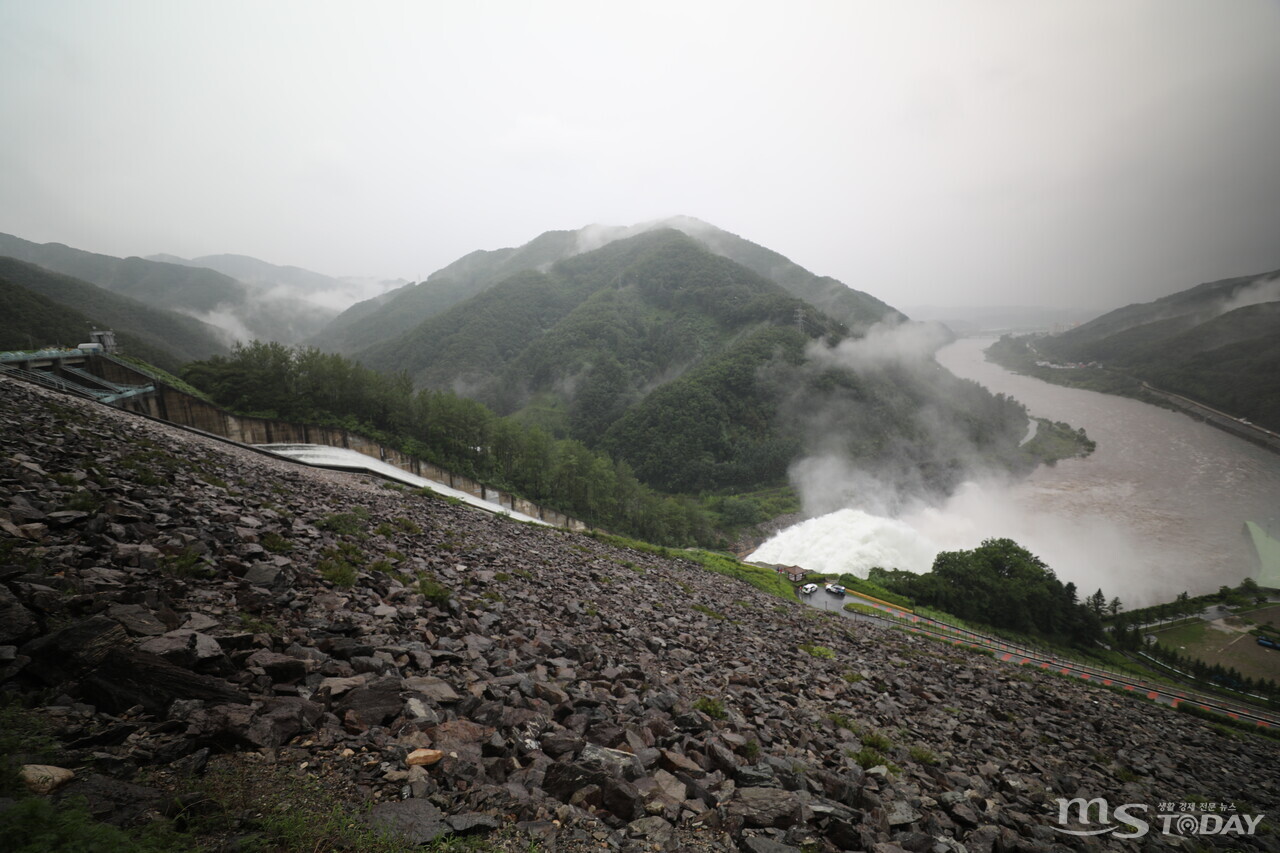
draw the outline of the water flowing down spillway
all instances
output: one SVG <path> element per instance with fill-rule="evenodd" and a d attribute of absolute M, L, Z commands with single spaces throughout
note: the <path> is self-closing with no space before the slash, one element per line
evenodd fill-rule
<path fill-rule="evenodd" d="M 992 341 L 965 338 L 938 351 L 937 360 L 954 373 L 1021 400 L 1032 414 L 1084 428 L 1099 445 L 1094 455 L 1041 468 L 1020 482 L 975 478 L 942 504 L 913 506 L 890 518 L 852 507 L 811 519 L 779 533 L 751 555 L 756 561 L 801 566 L 815 571 L 864 573 L 871 565 L 927 572 L 938 550 L 971 549 L 987 538 L 1012 538 L 1042 559 L 1065 582 L 1074 582 L 1083 596 L 1099 588 L 1131 608 L 1170 599 L 1182 591 L 1204 593 L 1257 575 L 1257 556 L 1243 525 L 1252 520 L 1274 536 L 1280 536 L 1280 456 L 1180 414 L 1125 398 L 1058 386 L 1009 372 L 985 361 L 981 351 Z"/>
<path fill-rule="evenodd" d="M 874 515 L 860 510 L 847 508 L 791 526 L 765 543 L 750 556 L 752 560 L 775 564 L 800 565 L 809 570 L 831 574 L 850 573 L 864 578 L 871 567 L 901 568 L 916 572 L 928 571 L 939 548 L 929 539 L 905 522 Z"/>
<path fill-rule="evenodd" d="M 541 524 L 545 522 L 496 503 L 485 500 L 437 481 L 426 479 L 356 451 L 345 448 L 311 444 L 267 444 L 254 446 L 260 449 L 313 466 L 346 470 L 366 471 L 419 488 L 428 488 L 442 495 L 458 499 L 477 507 L 522 521 L 529 521 Z"/>

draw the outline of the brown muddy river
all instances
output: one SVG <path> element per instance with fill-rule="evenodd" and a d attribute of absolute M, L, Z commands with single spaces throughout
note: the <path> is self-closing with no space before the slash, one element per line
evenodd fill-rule
<path fill-rule="evenodd" d="M 1028 480 L 1012 483 L 975 478 L 941 506 L 918 506 L 890 519 L 852 507 L 809 520 L 783 532 L 756 551 L 756 560 L 802 565 L 813 570 L 862 574 L 872 565 L 927 571 L 937 551 L 976 547 L 984 538 L 1011 537 L 1045 561 L 1063 581 L 1074 581 L 1083 596 L 1100 587 L 1108 597 L 1117 596 L 1130 608 L 1172 598 L 1179 592 L 1204 593 L 1253 575 L 1255 558 L 1242 526 L 1252 520 L 1280 536 L 1280 457 L 1184 415 L 1124 398 L 1058 386 L 1015 374 L 984 360 L 982 351 L 992 339 L 962 339 L 938 351 L 937 360 L 957 375 L 1019 399 L 1033 415 L 1084 427 L 1099 446 L 1092 456 L 1038 469 Z"/>

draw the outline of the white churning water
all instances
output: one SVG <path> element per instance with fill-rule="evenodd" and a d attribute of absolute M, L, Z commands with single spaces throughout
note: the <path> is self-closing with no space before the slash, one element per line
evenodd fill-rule
<path fill-rule="evenodd" d="M 1045 561 L 1063 581 L 1074 581 L 1083 596 L 1099 588 L 1131 608 L 1171 598 L 1183 589 L 1196 594 L 1235 584 L 1255 573 L 1255 557 L 1242 529 L 1245 521 L 1255 521 L 1275 535 L 1280 534 L 1280 457 L 1184 415 L 1124 398 L 1058 386 L 1009 372 L 985 361 L 982 352 L 990 339 L 963 339 L 940 350 L 936 359 L 954 373 L 1021 400 L 1032 414 L 1084 428 L 1099 446 L 1088 459 L 1062 461 L 1019 482 L 978 481 L 965 484 L 941 506 L 917 506 L 889 519 L 851 508 L 830 513 L 785 530 L 759 548 L 751 558 L 764 562 L 790 564 L 826 572 L 849 571 L 862 576 L 871 565 L 926 572 L 938 550 L 972 549 L 988 538 L 1010 537 Z"/>

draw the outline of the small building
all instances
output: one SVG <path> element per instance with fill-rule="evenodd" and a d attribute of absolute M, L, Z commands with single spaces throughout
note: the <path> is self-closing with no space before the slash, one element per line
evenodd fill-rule
<path fill-rule="evenodd" d="M 796 583 L 802 582 L 807 574 L 807 570 L 797 566 L 774 566 L 775 571 L 786 576 L 791 582 Z"/>

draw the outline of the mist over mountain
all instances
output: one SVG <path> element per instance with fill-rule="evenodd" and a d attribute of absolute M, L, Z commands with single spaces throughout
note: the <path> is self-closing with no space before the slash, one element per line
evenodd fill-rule
<path fill-rule="evenodd" d="M 642 481 L 666 491 L 740 490 L 784 484 L 810 457 L 841 460 L 842 464 L 902 485 L 904 492 L 946 491 L 975 466 L 1010 468 L 1021 464 L 1016 449 L 1027 423 L 1022 406 L 955 378 L 932 362 L 932 351 L 946 339 L 945 332 L 902 323 L 903 315 L 873 298 L 845 288 L 843 296 L 770 251 L 729 236 L 719 244 L 786 278 L 789 288 L 687 234 L 687 229 L 651 228 L 549 232 L 521 249 L 468 255 L 439 276 L 395 293 L 358 321 L 372 328 L 396 306 L 441 293 L 432 286 L 448 281 L 452 296 L 479 291 L 402 332 L 356 351 L 360 362 L 382 372 L 406 372 L 418 388 L 450 389 L 561 437 L 572 437 L 630 463 Z M 837 311 L 836 317 L 794 293 L 805 292 Z"/>
<path fill-rule="evenodd" d="M 1046 355 L 1071 362 L 1099 362 L 1169 391 L 1182 394 L 1275 429 L 1280 429 L 1280 271 L 1209 282 L 1147 303 L 1126 306 L 1062 334 L 1037 340 L 1037 348 Z"/>
<path fill-rule="evenodd" d="M 1102 311 L 1085 308 L 1075 309 L 1049 308 L 1025 305 L 989 306 L 926 305 L 905 307 L 904 312 L 914 320 L 938 322 L 946 326 L 958 335 L 965 336 L 1000 333 L 1016 333 L 1049 330 L 1064 330 L 1097 317 Z"/>
<path fill-rule="evenodd" d="M 245 256 L 223 255 L 188 261 L 170 255 L 121 258 L 84 251 L 56 243 L 39 244 L 0 233 L 0 255 L 13 257 L 87 282 L 154 307 L 172 310 L 195 318 L 221 330 L 226 343 L 256 339 L 295 343 L 316 331 L 337 314 L 341 307 L 369 293 L 368 284 L 341 281 L 293 267 L 279 267 Z"/>
<path fill-rule="evenodd" d="M 118 341 L 127 351 L 170 371 L 185 362 L 226 353 L 227 349 L 220 331 L 187 315 L 157 307 L 110 291 L 87 282 L 9 257 L 0 258 L 0 349 L 25 349 L 56 344 L 72 346 L 85 340 L 91 328 L 110 328 L 116 331 Z"/>
<path fill-rule="evenodd" d="M 815 275 L 780 254 L 691 217 L 679 216 L 628 226 L 590 225 L 576 231 L 548 231 L 518 248 L 474 251 L 417 283 L 353 306 L 308 342 L 327 350 L 351 354 L 413 328 L 417 324 L 487 290 L 513 274 L 530 269 L 544 271 L 555 262 L 604 247 L 612 242 L 663 228 L 680 231 L 711 252 L 737 262 L 821 310 L 850 329 L 863 330 L 884 319 L 905 320 L 905 316 L 878 299 L 831 278 Z"/>
<path fill-rule="evenodd" d="M 240 309 L 229 311 L 234 323 L 245 327 L 235 336 L 242 340 L 258 337 L 291 344 L 300 342 L 316 334 L 349 306 L 403 285 L 403 280 L 382 280 L 367 278 L 337 278 L 294 266 L 281 266 L 244 255 L 232 254 L 207 255 L 187 260 L 171 255 L 151 255 L 147 260 L 215 270 L 246 285 L 246 297 Z M 258 334 L 254 331 L 266 330 L 268 334 Z"/>

